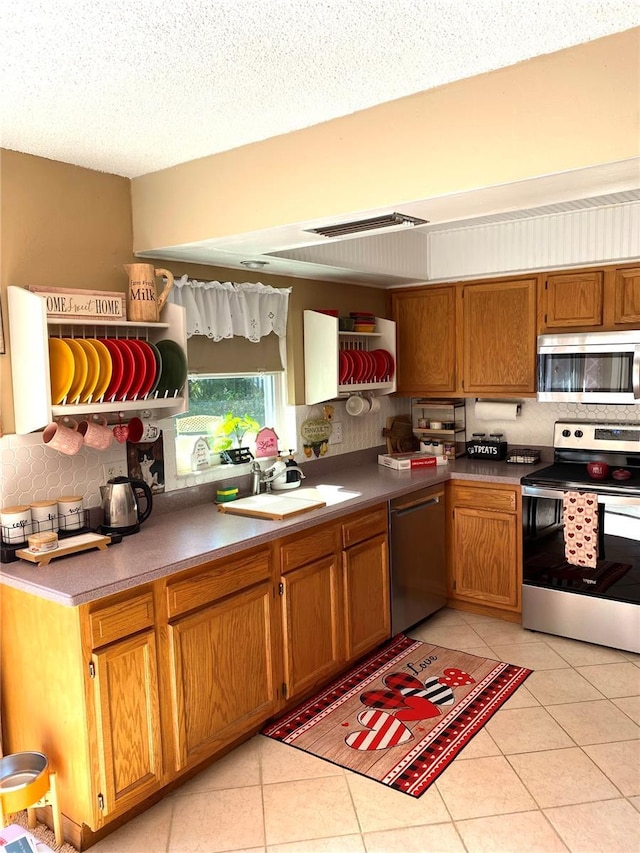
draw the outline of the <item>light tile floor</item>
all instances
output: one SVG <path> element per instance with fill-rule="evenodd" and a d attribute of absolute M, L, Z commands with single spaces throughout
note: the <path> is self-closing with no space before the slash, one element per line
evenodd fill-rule
<path fill-rule="evenodd" d="M 166 797 L 162 802 L 91 848 L 96 853 L 221 853 L 228 850 L 249 853 L 420 853 L 442 851 L 572 853 L 639 853 L 640 841 L 640 656 L 525 630 L 518 625 L 445 608 L 408 633 L 414 638 L 529 667 L 535 671 L 420 799 L 414 799 L 259 734 Z"/>

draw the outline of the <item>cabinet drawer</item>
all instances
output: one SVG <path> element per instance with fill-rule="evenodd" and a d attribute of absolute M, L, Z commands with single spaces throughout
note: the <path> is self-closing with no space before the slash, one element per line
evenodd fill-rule
<path fill-rule="evenodd" d="M 517 499 L 515 490 L 506 490 L 488 489 L 469 486 L 462 486 L 457 484 L 452 487 L 452 506 L 458 506 L 510 512 L 517 512 Z"/>
<path fill-rule="evenodd" d="M 97 648 L 152 626 L 154 622 L 153 594 L 149 591 L 129 599 L 115 603 L 90 614 L 90 620 L 92 647 Z"/>
<path fill-rule="evenodd" d="M 379 507 L 371 510 L 343 523 L 342 526 L 342 537 L 343 547 L 347 547 L 368 539 L 381 533 L 386 533 L 388 529 L 388 519 L 386 507 Z"/>
<path fill-rule="evenodd" d="M 285 573 L 322 557 L 335 553 L 337 549 L 335 524 L 303 534 L 297 538 L 285 541 L 280 547 L 280 559 L 281 573 Z"/>
<path fill-rule="evenodd" d="M 196 608 L 271 578 L 269 550 L 263 549 L 243 555 L 238 558 L 223 559 L 207 564 L 188 576 L 167 584 L 167 606 L 169 618 Z"/>

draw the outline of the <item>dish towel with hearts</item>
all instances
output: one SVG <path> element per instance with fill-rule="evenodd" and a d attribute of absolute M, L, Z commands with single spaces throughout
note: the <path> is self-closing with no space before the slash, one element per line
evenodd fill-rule
<path fill-rule="evenodd" d="M 593 493 L 576 491 L 566 491 L 563 498 L 563 516 L 565 543 L 565 557 L 568 563 L 578 566 L 596 567 L 597 559 L 598 525 L 598 510 L 597 495 Z"/>

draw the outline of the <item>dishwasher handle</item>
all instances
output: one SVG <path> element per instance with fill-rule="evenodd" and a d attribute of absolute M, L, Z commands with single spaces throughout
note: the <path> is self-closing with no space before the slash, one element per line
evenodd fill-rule
<path fill-rule="evenodd" d="M 399 504 L 393 504 L 390 511 L 392 516 L 395 515 L 399 517 L 429 506 L 438 504 L 444 496 L 444 491 L 435 494 L 427 498 L 422 497 Z"/>

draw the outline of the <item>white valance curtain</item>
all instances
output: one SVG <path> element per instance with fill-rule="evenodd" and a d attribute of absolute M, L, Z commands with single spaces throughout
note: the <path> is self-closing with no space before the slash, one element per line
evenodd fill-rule
<path fill-rule="evenodd" d="M 259 283 L 203 282 L 191 279 L 184 275 L 180 280 L 176 280 L 168 300 L 185 307 L 187 336 L 202 335 L 216 341 L 237 336 L 256 342 L 273 332 L 281 339 L 286 335 L 289 296 L 292 288 L 277 288 Z"/>

